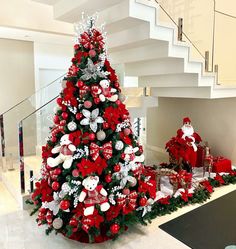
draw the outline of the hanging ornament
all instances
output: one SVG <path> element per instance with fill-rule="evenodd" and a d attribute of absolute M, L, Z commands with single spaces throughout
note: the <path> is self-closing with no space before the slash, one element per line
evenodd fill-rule
<path fill-rule="evenodd" d="M 140 206 L 145 206 L 147 203 L 147 198 L 145 197 L 141 197 L 139 201 Z"/>
<path fill-rule="evenodd" d="M 128 188 L 124 188 L 122 191 L 123 194 L 125 195 L 129 195 L 130 194 L 130 190 Z"/>
<path fill-rule="evenodd" d="M 94 133 L 90 133 L 89 136 L 89 140 L 92 141 L 95 139 L 95 134 Z"/>
<path fill-rule="evenodd" d="M 124 135 L 126 136 L 130 135 L 131 131 L 129 128 L 125 128 L 124 131 Z"/>
<path fill-rule="evenodd" d="M 110 226 L 110 230 L 112 234 L 117 234 L 119 232 L 120 228 L 120 226 L 116 223 L 115 223 Z"/>
<path fill-rule="evenodd" d="M 66 120 L 68 117 L 68 113 L 66 112 L 62 112 L 62 114 L 61 115 L 64 120 Z"/>
<path fill-rule="evenodd" d="M 109 183 L 112 181 L 112 176 L 113 175 L 109 174 L 105 176 L 105 180 L 108 184 Z"/>
<path fill-rule="evenodd" d="M 59 124 L 60 121 L 59 116 L 55 115 L 53 119 L 53 120 L 55 124 Z"/>
<path fill-rule="evenodd" d="M 124 147 L 124 143 L 120 140 L 118 140 L 115 144 L 115 149 L 118 150 L 122 150 Z"/>
<path fill-rule="evenodd" d="M 114 171 L 117 172 L 119 172 L 121 168 L 119 164 L 116 164 L 114 167 Z"/>
<path fill-rule="evenodd" d="M 95 99 L 94 97 L 94 102 L 96 105 L 100 103 L 100 100 L 97 96 Z"/>
<path fill-rule="evenodd" d="M 57 140 L 58 139 L 54 136 L 52 136 L 51 140 L 54 144 Z"/>
<path fill-rule="evenodd" d="M 79 120 L 83 117 L 83 114 L 81 113 L 77 113 L 76 115 L 76 119 Z"/>
<path fill-rule="evenodd" d="M 56 191 L 58 190 L 60 186 L 59 182 L 55 181 L 52 183 L 52 188 L 55 192 Z"/>
<path fill-rule="evenodd" d="M 108 129 L 109 128 L 109 124 L 106 122 L 104 122 L 103 125 L 103 129 Z"/>
<path fill-rule="evenodd" d="M 106 137 L 106 135 L 104 131 L 100 130 L 101 131 L 97 132 L 96 136 L 99 141 L 103 141 Z"/>
<path fill-rule="evenodd" d="M 88 109 L 92 107 L 92 102 L 88 100 L 84 102 L 84 107 Z"/>
<path fill-rule="evenodd" d="M 78 169 L 74 169 L 72 172 L 72 176 L 74 177 L 78 177 L 79 175 L 79 170 Z"/>
<path fill-rule="evenodd" d="M 60 209 L 65 210 L 67 210 L 70 206 L 70 202 L 67 200 L 62 200 L 60 203 Z"/>
<path fill-rule="evenodd" d="M 91 57 L 95 57 L 96 55 L 96 51 L 92 49 L 89 51 L 89 56 Z"/>
<path fill-rule="evenodd" d="M 52 226 L 53 224 L 53 228 L 58 230 L 59 229 L 63 226 L 63 220 L 60 218 L 55 218 L 53 221 Z"/>
<path fill-rule="evenodd" d="M 77 125 L 74 121 L 70 121 L 72 122 L 69 122 L 67 126 L 70 131 L 75 131 L 77 129 Z"/>
<path fill-rule="evenodd" d="M 61 168 L 57 168 L 52 172 L 56 175 L 60 175 L 62 172 Z"/>
<path fill-rule="evenodd" d="M 83 81 L 79 80 L 80 81 L 77 81 L 76 85 L 78 85 L 76 86 L 80 88 L 83 87 L 84 84 Z"/>
<path fill-rule="evenodd" d="M 78 225 L 78 220 L 72 217 L 69 222 L 69 225 L 73 227 L 77 227 Z"/>

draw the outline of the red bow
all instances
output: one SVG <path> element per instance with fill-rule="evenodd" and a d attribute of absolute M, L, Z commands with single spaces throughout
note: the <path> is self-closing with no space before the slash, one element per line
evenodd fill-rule
<path fill-rule="evenodd" d="M 136 207 L 137 196 L 138 196 L 136 192 L 137 191 L 132 191 L 131 193 L 123 197 L 121 197 L 117 198 L 117 204 L 121 207 L 122 207 L 124 214 L 127 214 L 133 211 Z"/>
<path fill-rule="evenodd" d="M 84 85 L 80 88 L 79 93 L 80 98 L 82 98 L 89 92 L 90 88 L 89 86 L 85 85 Z"/>
<path fill-rule="evenodd" d="M 99 152 L 102 152 L 104 158 L 108 160 L 112 157 L 112 143 L 111 141 L 106 143 L 102 146 L 101 147 L 94 143 L 91 143 L 90 146 L 90 154 L 93 160 L 95 161 L 99 156 Z"/>

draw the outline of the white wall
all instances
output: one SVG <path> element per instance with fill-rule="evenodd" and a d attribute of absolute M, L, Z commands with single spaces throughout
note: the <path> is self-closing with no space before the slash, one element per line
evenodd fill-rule
<path fill-rule="evenodd" d="M 213 100 L 195 99 L 162 98 L 159 98 L 159 106 L 156 108 L 149 108 L 147 116 L 147 144 L 159 148 L 164 149 L 166 143 L 171 137 L 176 135 L 176 130 L 182 126 L 182 117 L 189 116 L 195 129 L 201 136 L 204 141 L 208 141 L 214 155 L 221 155 L 232 159 L 233 163 L 236 164 L 236 98 L 222 99 Z"/>

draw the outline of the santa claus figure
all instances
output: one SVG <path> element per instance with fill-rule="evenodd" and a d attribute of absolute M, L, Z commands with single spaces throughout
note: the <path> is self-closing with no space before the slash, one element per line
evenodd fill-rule
<path fill-rule="evenodd" d="M 188 155 L 189 153 L 189 164 L 193 167 L 194 167 L 196 163 L 197 153 L 197 146 L 196 144 L 200 143 L 202 140 L 200 136 L 195 132 L 191 124 L 191 120 L 187 117 L 186 116 L 183 120 L 183 124 L 182 128 L 177 131 L 177 137 L 184 139 L 190 148 Z"/>

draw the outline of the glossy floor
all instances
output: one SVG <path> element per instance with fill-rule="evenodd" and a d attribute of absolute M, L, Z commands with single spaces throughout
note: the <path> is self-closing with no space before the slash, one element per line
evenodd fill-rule
<path fill-rule="evenodd" d="M 159 249 L 185 249 L 190 248 L 177 240 L 160 229 L 159 230 L 159 225 L 200 206 L 200 205 L 187 206 L 171 214 L 155 219 L 151 224 L 146 227 L 142 226 L 137 226 L 131 229 L 124 234 L 115 242 L 109 241 L 102 244 L 91 245 L 83 244 L 65 239 L 63 236 L 51 234 L 50 236 L 45 236 L 44 227 L 38 227 L 34 220 L 36 217 L 30 217 L 28 212 L 20 210 L 12 196 L 10 195 L 1 182 L 0 183 L 0 226 L 1 230 L 0 237 L 0 249 L 74 249 L 80 248 L 97 249 L 101 248 L 106 249 L 110 248 L 117 249 L 144 249 L 148 248 Z M 229 186 L 223 187 L 216 189 L 209 201 L 213 200 L 236 189 L 236 186 L 231 185 Z"/>

